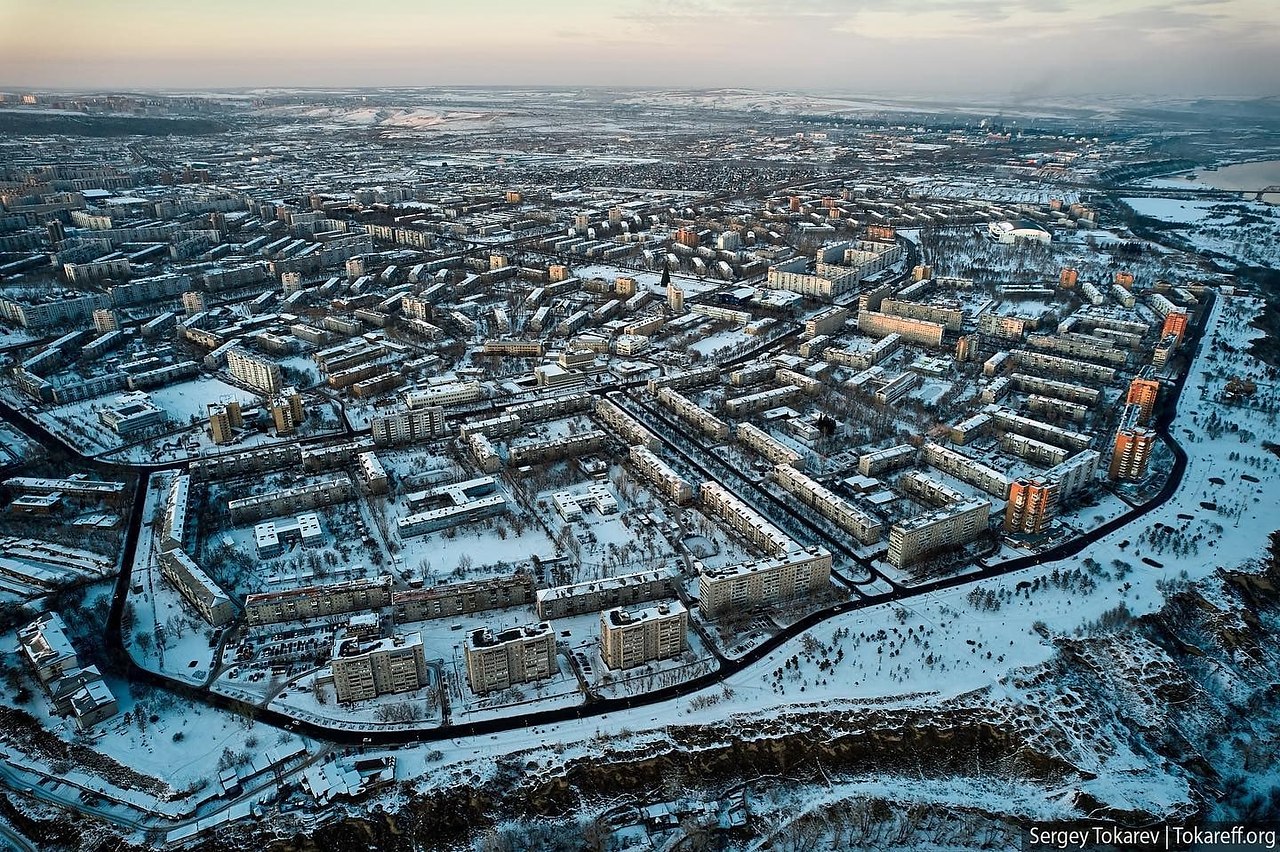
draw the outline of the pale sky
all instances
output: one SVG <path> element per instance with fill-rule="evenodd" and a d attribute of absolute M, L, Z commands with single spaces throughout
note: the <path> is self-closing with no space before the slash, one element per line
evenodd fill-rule
<path fill-rule="evenodd" d="M 1017 99 L 1094 92 L 1110 93 L 1280 95 L 1280 0 L 721 0 L 340 0 L 0 0 L 0 87 L 155 88 L 271 86 L 600 85 L 749 88 L 904 94 L 981 94 Z"/>

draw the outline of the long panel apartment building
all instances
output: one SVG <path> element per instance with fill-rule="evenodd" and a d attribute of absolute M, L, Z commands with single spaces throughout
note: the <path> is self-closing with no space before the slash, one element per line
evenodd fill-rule
<path fill-rule="evenodd" d="M 539 619 L 557 619 L 618 607 L 625 607 L 674 597 L 678 594 L 679 572 L 673 569 L 659 569 L 628 574 L 543 589 L 536 592 L 536 605 Z"/>
<path fill-rule="evenodd" d="M 977 498 L 942 508 L 895 524 L 891 527 L 889 537 L 888 561 L 896 567 L 905 567 L 950 548 L 975 540 L 987 531 L 991 506 L 986 499 Z"/>
<path fill-rule="evenodd" d="M 786 465 L 777 465 L 772 473 L 776 482 L 806 505 L 811 507 L 846 531 L 852 534 L 863 544 L 872 544 L 880 540 L 883 534 L 883 522 L 874 516 L 850 504 L 842 498 L 805 474 Z"/>
<path fill-rule="evenodd" d="M 977 487 L 989 494 L 1003 499 L 1007 497 L 1010 485 L 1010 477 L 958 451 L 930 441 L 923 446 L 924 461 L 931 466 L 954 477 Z"/>
<path fill-rule="evenodd" d="M 743 613 L 760 605 L 778 603 L 821 591 L 829 585 L 832 563 L 831 554 L 818 546 L 797 550 L 785 556 L 765 559 L 708 570 L 696 561 L 699 572 L 699 608 L 708 618 L 717 618 L 734 612 Z"/>
<path fill-rule="evenodd" d="M 737 440 L 758 453 L 774 465 L 786 465 L 797 468 L 803 468 L 806 460 L 801 453 L 784 444 L 765 431 L 748 422 L 737 424 L 735 434 Z"/>
<path fill-rule="evenodd" d="M 891 334 L 897 334 L 901 339 L 918 344 L 935 348 L 941 346 L 946 326 L 939 323 L 871 311 L 865 311 L 858 314 L 858 328 L 862 333 L 879 338 L 885 337 Z"/>
<path fill-rule="evenodd" d="M 402 623 L 450 617 L 484 611 L 528 605 L 534 601 L 534 577 L 527 572 L 518 572 L 512 576 L 438 585 L 433 587 L 395 591 L 390 596 L 397 623 Z"/>
<path fill-rule="evenodd" d="M 339 476 L 304 485 L 247 497 L 230 500 L 228 506 L 232 521 L 238 523 L 277 516 L 295 514 L 311 509 L 347 501 L 353 496 L 353 484 L 348 476 Z"/>
<path fill-rule="evenodd" d="M 389 575 L 377 578 L 352 580 L 331 584 L 315 585 L 276 592 L 249 594 L 244 601 L 246 622 L 252 626 L 291 621 L 300 621 L 383 608 L 390 605 L 392 579 Z"/>
<path fill-rule="evenodd" d="M 645 447 L 635 445 L 630 448 L 629 457 L 633 465 L 666 496 L 681 505 L 689 503 L 693 497 L 692 485 L 688 481 L 681 477 L 663 460 Z"/>
<path fill-rule="evenodd" d="M 700 495 L 704 509 L 722 519 L 726 524 L 753 544 L 772 556 L 784 555 L 795 546 L 794 542 L 779 529 L 717 482 L 707 481 L 700 486 Z"/>
<path fill-rule="evenodd" d="M 595 402 L 595 414 L 603 423 L 611 428 L 629 444 L 642 446 L 651 451 L 657 451 L 659 444 L 658 439 L 644 426 L 628 413 L 611 401 L 603 397 L 598 397 Z"/>
<path fill-rule="evenodd" d="M 179 548 L 162 552 L 159 558 L 160 570 L 163 577 L 175 587 L 204 620 L 213 626 L 220 627 L 231 622 L 234 617 L 234 606 L 226 594 L 185 551 Z"/>
<path fill-rule="evenodd" d="M 661 388 L 656 395 L 658 402 L 694 427 L 718 441 L 726 440 L 729 435 L 729 426 L 704 408 L 671 388 Z"/>

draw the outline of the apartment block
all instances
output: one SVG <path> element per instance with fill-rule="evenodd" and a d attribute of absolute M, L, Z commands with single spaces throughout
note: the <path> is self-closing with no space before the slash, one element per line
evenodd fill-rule
<path fill-rule="evenodd" d="M 1006 532 L 1025 535 L 1035 535 L 1044 531 L 1057 513 L 1059 497 L 1059 487 L 1056 481 L 1039 478 L 1019 478 L 1012 483 L 1004 517 L 1004 528 Z"/>
<path fill-rule="evenodd" d="M 811 339 L 821 335 L 831 335 L 835 334 L 843 329 L 850 316 L 849 309 L 842 307 L 831 307 L 823 310 L 806 320 L 804 336 Z"/>
<path fill-rule="evenodd" d="M 276 394 L 282 388 L 282 374 L 280 365 L 269 359 L 256 355 L 238 347 L 234 347 L 227 351 L 227 368 L 233 379 L 264 395 Z"/>
<path fill-rule="evenodd" d="M 1101 391 L 1095 388 L 1022 373 L 1016 372 L 1009 376 L 1015 389 L 1019 391 L 1040 394 L 1091 407 L 1097 405 L 1101 398 Z"/>
<path fill-rule="evenodd" d="M 226 594 L 183 549 L 177 548 L 161 552 L 159 559 L 160 574 L 173 585 L 204 620 L 216 628 L 232 622 L 234 616 L 234 606 Z"/>
<path fill-rule="evenodd" d="M 699 570 L 699 609 L 709 618 L 718 618 L 731 613 L 743 614 L 760 605 L 779 603 L 820 591 L 829 585 L 832 562 L 831 554 L 823 548 L 812 547 L 797 550 L 787 555 L 708 570 L 698 562 L 693 563 Z"/>
<path fill-rule="evenodd" d="M 719 383 L 720 367 L 712 365 L 683 372 L 647 380 L 646 385 L 648 392 L 655 395 L 663 388 L 670 388 L 676 390 L 684 390 L 698 388 Z"/>
<path fill-rule="evenodd" d="M 346 475 L 324 479 L 314 483 L 230 500 L 228 506 L 232 521 L 237 524 L 258 519 L 297 513 L 306 510 L 348 501 L 354 495 L 351 481 Z"/>
<path fill-rule="evenodd" d="M 412 409 L 435 406 L 445 406 L 462 404 L 476 401 L 482 398 L 483 388 L 479 382 L 471 381 L 461 381 L 428 386 L 407 392 L 404 398 L 408 407 Z"/>
<path fill-rule="evenodd" d="M 598 419 L 611 428 L 629 444 L 640 445 L 651 451 L 657 451 L 659 444 L 658 439 L 645 427 L 628 413 L 611 401 L 603 397 L 598 397 L 595 402 L 595 413 Z"/>
<path fill-rule="evenodd" d="M 738 441 L 761 455 L 773 465 L 786 465 L 802 469 L 805 465 L 804 456 L 775 438 L 767 432 L 748 422 L 743 422 L 736 425 L 735 435 Z"/>
<path fill-rule="evenodd" d="M 546 679 L 557 673 L 555 632 L 550 623 L 544 622 L 494 633 L 486 628 L 477 629 L 467 635 L 464 650 L 468 681 L 473 693 L 482 694 L 504 690 L 514 685 Z"/>
<path fill-rule="evenodd" d="M 437 405 L 419 406 L 373 417 L 370 422 L 373 441 L 379 446 L 396 446 L 434 439 L 446 435 L 448 430 L 443 407 Z"/>
<path fill-rule="evenodd" d="M 1142 413 L 1138 423 L 1146 425 L 1150 421 L 1159 396 L 1160 384 L 1156 379 L 1144 377 L 1137 377 L 1132 380 L 1129 386 L 1126 397 L 1126 404 L 1136 405 Z"/>
<path fill-rule="evenodd" d="M 643 446 L 633 445 L 629 452 L 630 461 L 642 474 L 664 494 L 678 504 L 683 505 L 691 502 L 693 495 L 692 485 L 688 481 L 681 477 L 663 460 Z"/>
<path fill-rule="evenodd" d="M 349 613 L 379 609 L 390 605 L 392 579 L 389 575 L 372 579 L 359 579 L 327 584 L 309 586 L 277 592 L 257 593 L 246 596 L 244 607 L 247 624 L 253 626 L 292 621 L 304 621 Z"/>
<path fill-rule="evenodd" d="M 356 457 L 357 464 L 356 469 L 357 475 L 367 491 L 372 494 L 386 494 L 389 488 L 389 478 L 382 464 L 373 452 L 361 452 Z"/>
<path fill-rule="evenodd" d="M 468 437 L 474 434 L 480 434 L 490 438 L 519 434 L 522 430 L 522 419 L 518 416 L 510 414 L 503 414 L 497 416 L 465 422 L 459 427 L 459 434 L 463 437 Z"/>
<path fill-rule="evenodd" d="M 755 413 L 790 404 L 800 396 L 799 388 L 789 385 L 784 387 L 772 388 L 754 393 L 727 399 L 725 403 L 725 412 L 733 417 L 738 418 Z M 715 418 L 715 432 L 720 432 L 719 426 L 725 425 Z M 696 409 L 705 417 L 713 417 L 701 409 Z M 727 425 L 724 430 L 727 438 Z M 673 393 L 668 390 L 661 393 Z"/>
<path fill-rule="evenodd" d="M 858 461 L 858 472 L 864 476 L 877 476 L 883 473 L 914 464 L 918 455 L 918 450 L 909 444 L 900 444 L 891 447 L 862 454 Z"/>
<path fill-rule="evenodd" d="M 973 541 L 987 531 L 991 506 L 987 500 L 978 498 L 966 501 L 946 507 L 894 524 L 889 533 L 888 561 L 896 567 L 906 567 L 932 555 Z"/>
<path fill-rule="evenodd" d="M 728 440 L 729 426 L 707 410 L 670 387 L 659 389 L 656 395 L 658 402 L 697 429 L 718 441 Z"/>
<path fill-rule="evenodd" d="M 1003 451 L 1040 465 L 1056 465 L 1066 460 L 1071 454 L 1070 450 L 1032 438 L 1009 432 L 1000 437 L 1000 446 Z"/>
<path fill-rule="evenodd" d="M 602 659 L 610 669 L 616 671 L 630 669 L 649 662 L 677 656 L 687 649 L 688 612 L 682 603 L 674 601 L 640 609 L 627 610 L 618 608 L 600 613 Z"/>
<path fill-rule="evenodd" d="M 718 483 L 713 481 L 707 481 L 700 486 L 700 495 L 703 508 L 720 519 L 754 545 L 773 557 L 783 555 L 797 545 L 774 525 Z"/>
<path fill-rule="evenodd" d="M 1013 353 L 1013 357 L 1018 367 L 1033 374 L 1047 373 L 1099 384 L 1108 384 L 1115 380 L 1116 374 L 1115 368 L 1086 362 L 1081 360 L 1043 353 L 1021 350 Z"/>
<path fill-rule="evenodd" d="M 775 481 L 804 504 L 811 507 L 846 531 L 852 534 L 863 544 L 872 544 L 880 540 L 883 534 L 883 521 L 853 506 L 821 484 L 799 471 L 785 465 L 779 465 L 774 468 L 773 477 Z"/>
<path fill-rule="evenodd" d="M 247 451 L 211 455 L 192 461 L 190 468 L 192 477 L 198 481 L 204 481 L 224 479 L 286 468 L 299 464 L 302 458 L 302 451 L 298 445 L 259 446 Z"/>
<path fill-rule="evenodd" d="M 1008 476 L 958 451 L 930 441 L 925 443 L 923 450 L 924 461 L 934 468 L 975 486 L 992 495 L 1003 499 L 1007 497 L 1010 481 Z"/>
<path fill-rule="evenodd" d="M 555 395 L 509 406 L 506 414 L 518 417 L 526 424 L 559 418 L 574 413 L 591 410 L 595 404 L 592 395 L 584 392 Z"/>
<path fill-rule="evenodd" d="M 65 622 L 58 613 L 48 612 L 16 631 L 21 651 L 47 695 L 56 714 L 71 716 L 79 731 L 86 732 L 99 723 L 117 715 L 118 703 L 96 666 L 81 666 L 78 656 L 67 635 Z"/>
<path fill-rule="evenodd" d="M 404 634 L 365 643 L 341 630 L 335 636 L 334 650 L 330 665 L 338 702 L 343 704 L 371 699 L 379 695 L 409 692 L 419 689 L 427 682 L 427 670 L 420 633 Z"/>
<path fill-rule="evenodd" d="M 1007 408 L 996 405 L 988 405 L 983 411 L 991 416 L 997 430 L 1001 432 L 1012 432 L 1077 451 L 1087 448 L 1094 440 L 1092 435 L 1071 430 L 1021 415 Z"/>
<path fill-rule="evenodd" d="M 224 403 L 212 403 L 207 406 L 208 423 L 210 436 L 214 443 L 220 445 L 226 444 L 235 440 L 238 430 L 243 428 L 243 420 L 241 408 L 238 402 L 230 401 Z"/>
<path fill-rule="evenodd" d="M 536 595 L 537 612 L 541 619 L 555 619 L 604 610 L 609 608 L 630 606 L 677 596 L 678 571 L 669 569 L 628 574 L 539 590 Z"/>
<path fill-rule="evenodd" d="M 1057 482 L 1059 489 L 1059 499 L 1064 502 L 1081 490 L 1092 484 L 1096 477 L 1101 460 L 1101 455 L 1097 450 L 1087 449 L 1043 472 L 1044 480 Z"/>
<path fill-rule="evenodd" d="M 188 530 L 187 525 L 191 479 L 190 475 L 177 475 L 172 481 L 166 500 L 162 531 L 159 539 L 161 552 L 184 548 Z"/>
<path fill-rule="evenodd" d="M 964 317 L 959 307 L 953 307 L 928 304 L 899 299 L 886 299 L 882 301 L 880 313 L 940 324 L 949 330 L 960 332 Z"/>
<path fill-rule="evenodd" d="M 282 436 L 292 434 L 303 421 L 306 413 L 301 394 L 293 387 L 287 387 L 282 390 L 279 395 L 272 398 L 268 406 L 271 417 L 276 429 L 277 435 Z"/>
<path fill-rule="evenodd" d="M 514 465 L 537 464 L 582 455 L 598 449 L 607 443 L 608 435 L 600 430 L 591 430 L 577 434 L 562 436 L 542 441 L 523 443 L 512 443 L 509 447 L 509 462 Z"/>
<path fill-rule="evenodd" d="M 863 333 L 880 339 L 891 334 L 898 334 L 901 339 L 924 346 L 941 347 L 945 326 L 939 323 L 871 311 L 865 311 L 858 314 L 858 329 Z"/>
<path fill-rule="evenodd" d="M 451 617 L 472 613 L 528 605 L 534 601 L 534 577 L 527 572 L 518 572 L 510 576 L 458 583 L 443 584 L 427 588 L 403 590 L 391 593 L 391 601 L 397 623 L 401 623 Z"/>
<path fill-rule="evenodd" d="M 1120 428 L 1114 438 L 1112 456 L 1107 476 L 1114 481 L 1135 481 L 1143 479 L 1147 473 L 1148 465 L 1157 437 L 1155 431 L 1134 425 Z"/>

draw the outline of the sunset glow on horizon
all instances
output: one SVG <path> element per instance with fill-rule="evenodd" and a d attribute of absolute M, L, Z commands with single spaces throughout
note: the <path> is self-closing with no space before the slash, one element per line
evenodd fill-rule
<path fill-rule="evenodd" d="M 1170 3 L 1153 0 L 951 0 L 856 2 L 805 0 L 667 0 L 624 6 L 557 0 L 472 4 L 393 0 L 370 4 L 232 1 L 200 5 L 163 0 L 116 3 L 53 4 L 36 0 L 0 0 L 0 25 L 10 36 L 0 63 L 0 85 L 92 88 L 149 87 L 544 85 L 726 86 L 914 94 L 976 92 L 1022 96 L 1145 91 L 1160 94 L 1274 94 L 1280 73 L 1277 45 L 1279 15 L 1270 0 L 1204 0 Z"/>

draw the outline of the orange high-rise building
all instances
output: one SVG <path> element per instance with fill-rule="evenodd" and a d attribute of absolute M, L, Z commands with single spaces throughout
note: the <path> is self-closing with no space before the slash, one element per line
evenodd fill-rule
<path fill-rule="evenodd" d="M 1061 269 L 1060 278 L 1060 285 L 1062 288 L 1069 289 L 1073 288 L 1077 285 L 1079 274 L 1077 269 L 1073 267 L 1065 267 Z"/>
<path fill-rule="evenodd" d="M 866 237 L 868 240 L 881 242 L 893 242 L 896 238 L 896 227 L 885 225 L 866 225 Z"/>
<path fill-rule="evenodd" d="M 1178 312 L 1168 314 L 1165 318 L 1161 333 L 1161 338 L 1171 335 L 1175 336 L 1179 344 L 1183 341 L 1188 324 L 1188 318 L 1186 313 Z"/>
<path fill-rule="evenodd" d="M 1117 271 L 1114 276 L 1114 283 L 1126 288 L 1124 289 L 1132 290 L 1135 278 L 1131 272 L 1125 271 Z"/>
<path fill-rule="evenodd" d="M 789 199 L 789 208 L 791 212 L 800 212 L 801 210 L 802 202 L 800 196 L 792 195 Z"/>
<path fill-rule="evenodd" d="M 933 278 L 933 271 L 931 266 L 922 264 L 913 267 L 912 274 L 912 279 L 914 283 Z"/>
<path fill-rule="evenodd" d="M 1116 434 L 1112 458 L 1108 473 L 1110 480 L 1140 480 L 1145 477 L 1156 435 L 1152 430 L 1138 427 L 1120 429 Z"/>
<path fill-rule="evenodd" d="M 678 229 L 675 235 L 676 242 L 687 247 L 696 248 L 700 242 L 699 235 L 696 229 L 685 227 Z"/>
<path fill-rule="evenodd" d="M 1152 379 L 1139 377 L 1132 380 L 1129 387 L 1125 403 L 1136 405 L 1141 409 L 1141 417 L 1140 422 L 1145 424 L 1150 421 L 1158 397 L 1160 386 L 1159 381 Z"/>
<path fill-rule="evenodd" d="M 1006 532 L 1025 534 L 1038 534 L 1045 529 L 1056 514 L 1059 488 L 1057 481 L 1050 480 L 1021 478 L 1011 484 L 1005 515 L 1004 526 Z"/>

